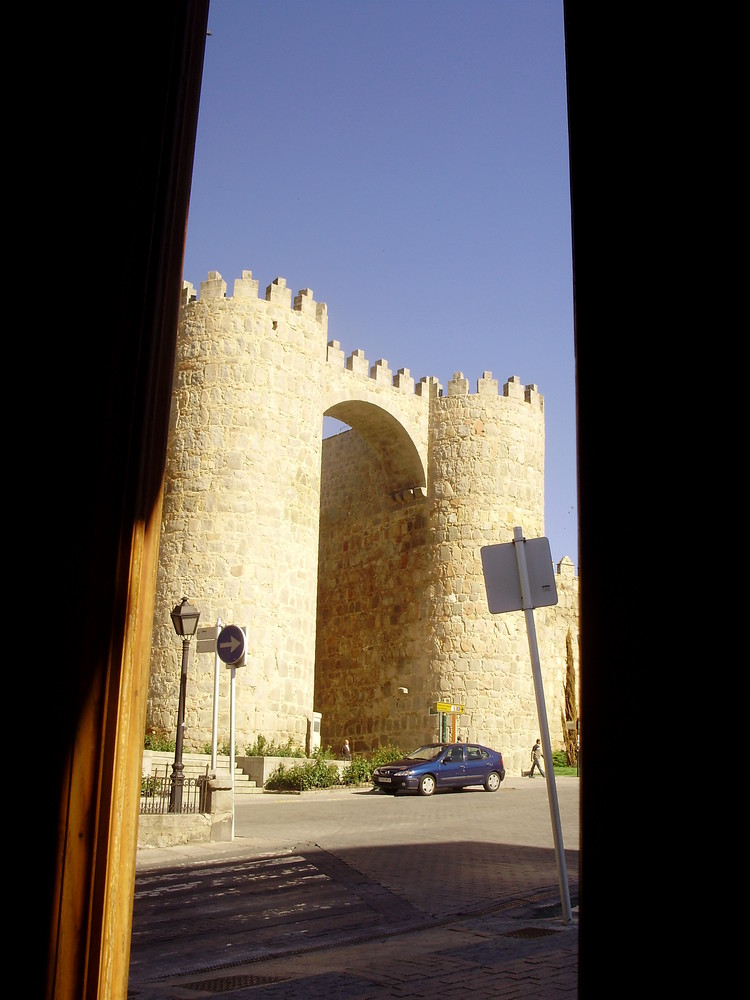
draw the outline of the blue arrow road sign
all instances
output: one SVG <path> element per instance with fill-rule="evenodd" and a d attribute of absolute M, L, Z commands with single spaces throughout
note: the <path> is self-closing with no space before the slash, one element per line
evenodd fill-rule
<path fill-rule="evenodd" d="M 221 660 L 228 664 L 235 664 L 244 658 L 246 650 L 246 637 L 244 631 L 239 627 L 235 625 L 228 625 L 223 628 L 219 634 L 216 645 L 218 654 Z"/>

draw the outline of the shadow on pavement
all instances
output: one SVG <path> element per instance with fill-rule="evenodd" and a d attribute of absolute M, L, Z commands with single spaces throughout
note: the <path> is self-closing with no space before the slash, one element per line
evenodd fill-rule
<path fill-rule="evenodd" d="M 128 997 L 148 999 L 210 995 L 269 997 L 291 994 L 258 992 L 261 963 L 274 965 L 283 982 L 303 975 L 299 956 L 306 956 L 304 996 L 350 997 L 388 996 L 388 984 L 374 982 L 372 969 L 406 968 L 403 961 L 419 953 L 434 976 L 439 954 L 476 970 L 501 957 L 516 960 L 549 945 L 562 928 L 559 886 L 553 849 L 467 841 L 349 849 L 332 853 L 312 844 L 260 858 L 235 853 L 231 858 L 141 871 L 136 876 Z M 311 955 L 347 949 L 340 983 L 329 967 L 315 972 Z M 579 853 L 573 850 L 565 852 L 571 902 L 577 906 Z M 359 961 L 369 970 L 365 983 L 355 967 Z M 396 954 L 391 963 L 381 961 L 387 952 Z M 279 991 L 272 974 L 268 987 Z"/>

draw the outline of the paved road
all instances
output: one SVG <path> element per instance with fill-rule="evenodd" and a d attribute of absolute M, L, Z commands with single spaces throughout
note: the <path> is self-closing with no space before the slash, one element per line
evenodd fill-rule
<path fill-rule="evenodd" d="M 138 852 L 129 991 L 132 1000 L 196 999 L 220 994 L 228 1000 L 277 1000 L 287 997 L 364 1000 L 371 998 L 465 996 L 531 998 L 574 996 L 577 989 L 578 779 L 556 779 L 573 921 L 564 921 L 546 781 L 508 778 L 496 794 L 473 789 L 424 797 L 408 795 L 393 797 L 363 789 L 249 797 L 236 808 L 234 842 L 143 850 Z"/>

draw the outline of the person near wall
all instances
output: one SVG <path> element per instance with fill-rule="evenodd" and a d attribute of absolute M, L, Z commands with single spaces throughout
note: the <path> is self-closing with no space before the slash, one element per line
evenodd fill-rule
<path fill-rule="evenodd" d="M 531 751 L 531 755 L 532 765 L 528 776 L 531 778 L 535 778 L 534 771 L 537 767 L 542 777 L 546 777 L 541 765 L 541 760 L 543 757 L 540 740 L 538 738 Z"/>
<path fill-rule="evenodd" d="M 348 739 L 345 739 L 341 752 L 343 760 L 351 760 L 351 751 Z"/>

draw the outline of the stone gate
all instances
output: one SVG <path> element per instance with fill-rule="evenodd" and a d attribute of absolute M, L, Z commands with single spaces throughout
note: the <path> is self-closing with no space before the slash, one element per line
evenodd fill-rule
<path fill-rule="evenodd" d="M 473 393 L 463 373 L 456 373 L 445 391 L 434 377 L 415 381 L 406 367 L 393 374 L 384 358 L 371 364 L 360 349 L 346 356 L 339 342 L 327 340 L 327 308 L 306 288 L 294 296 L 280 277 L 258 298 L 258 282 L 245 270 L 228 298 L 226 282 L 213 271 L 201 285 L 199 298 L 186 282 L 181 309 L 160 548 L 148 715 L 149 727 L 174 732 L 181 653 L 168 613 L 184 595 L 201 610 L 201 625 L 234 623 L 248 629 L 248 664 L 236 670 L 234 711 L 238 754 L 260 734 L 270 741 L 306 743 L 313 712 L 320 713 L 321 744 L 337 750 L 345 736 L 362 753 L 391 742 L 404 748 L 441 738 L 432 704 L 449 699 L 466 707 L 457 720 L 460 735 L 501 748 L 509 767 L 521 769 L 539 732 L 523 613 L 489 615 L 479 552 L 483 545 L 511 541 L 517 524 L 529 538 L 544 535 L 544 400 L 537 388 L 512 377 L 501 386 L 484 371 Z M 557 566 L 558 606 L 535 612 L 553 747 L 561 744 L 569 657 L 577 672 L 578 596 L 573 564 L 566 558 Z M 185 748 L 201 750 L 211 740 L 215 678 L 214 657 L 193 652 L 187 690 Z M 219 677 L 219 742 L 225 741 L 229 727 L 229 670 Z M 325 416 L 337 418 L 351 429 L 323 438 Z"/>

